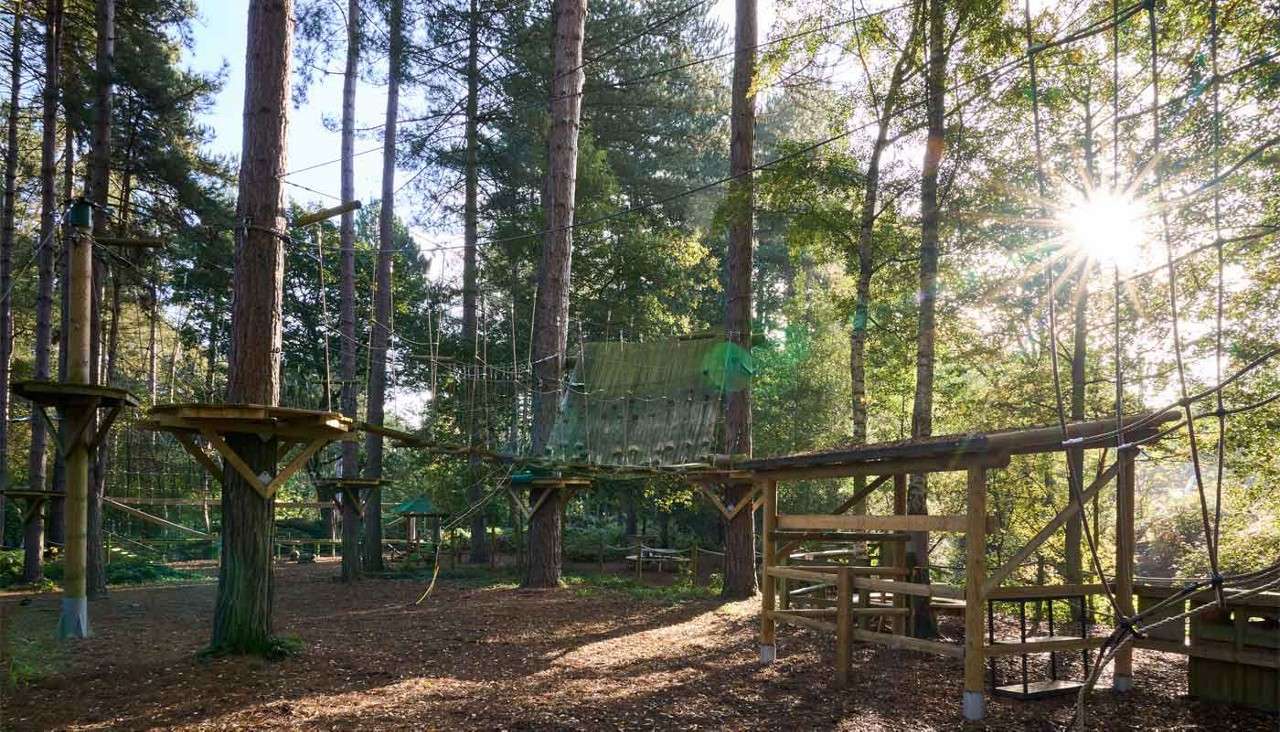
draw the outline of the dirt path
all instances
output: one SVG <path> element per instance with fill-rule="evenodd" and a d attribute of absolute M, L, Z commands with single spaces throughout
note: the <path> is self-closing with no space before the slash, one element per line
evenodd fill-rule
<path fill-rule="evenodd" d="M 0 639 L 40 644 L 38 677 L 21 687 L 0 692 L 0 727 L 7 729 L 434 729 L 720 729 L 956 729 L 959 724 L 961 666 L 957 660 L 865 647 L 855 649 L 854 687 L 839 694 L 830 687 L 831 640 L 791 629 L 782 631 L 779 662 L 765 669 L 756 662 L 756 603 L 691 602 L 674 605 L 636 601 L 619 593 L 565 589 L 533 593 L 504 586 L 475 589 L 444 582 L 421 608 L 407 606 L 423 587 L 417 582 L 371 579 L 351 588 L 334 583 L 336 564 L 282 565 L 277 569 L 276 632 L 301 637 L 306 651 L 279 663 L 239 658 L 199 659 L 197 653 L 207 640 L 214 593 L 213 585 L 118 589 L 91 608 L 95 637 L 69 648 L 47 641 L 56 623 L 57 596 L 0 597 Z M 1098 692 L 1089 705 L 1091 728 L 1276 730 L 1277 717 L 1195 702 L 1179 696 L 1185 691 L 1185 665 L 1173 656 L 1139 653 L 1138 691 L 1124 699 Z M 1056 729 L 1072 715 L 1069 699 L 1024 703 L 989 700 L 989 729 Z"/>

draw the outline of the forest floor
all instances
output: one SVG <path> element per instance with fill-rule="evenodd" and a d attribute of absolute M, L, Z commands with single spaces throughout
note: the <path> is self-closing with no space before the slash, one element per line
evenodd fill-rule
<path fill-rule="evenodd" d="M 315 564 L 278 564 L 274 618 L 278 634 L 299 638 L 303 650 L 281 661 L 199 656 L 209 634 L 215 588 L 213 582 L 118 589 L 91 605 L 92 638 L 69 646 L 52 642 L 60 598 L 53 594 L 0 593 L 0 645 L 8 678 L 0 691 L 0 729 L 602 729 L 785 729 L 914 730 L 959 728 L 962 668 L 959 660 L 861 645 L 855 648 L 852 687 L 838 692 L 831 685 L 833 651 L 831 638 L 789 628 L 780 629 L 779 662 L 763 668 L 757 661 L 757 601 L 723 604 L 712 599 L 639 592 L 579 579 L 561 590 L 518 590 L 510 575 L 486 578 L 474 572 L 443 580 L 420 607 L 410 605 L 425 587 L 420 579 L 369 579 L 350 587 L 335 582 L 337 563 L 326 559 Z M 1279 729 L 1277 716 L 1189 700 L 1184 659 L 1150 652 L 1137 652 L 1137 690 L 1121 699 L 1107 690 L 1093 694 L 1086 705 L 1092 729 Z M 1025 703 L 988 697 L 988 729 L 1062 729 L 1072 717 L 1074 697 Z"/>

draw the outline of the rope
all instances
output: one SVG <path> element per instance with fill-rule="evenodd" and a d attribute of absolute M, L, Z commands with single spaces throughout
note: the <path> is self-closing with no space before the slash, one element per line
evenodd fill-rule
<path fill-rule="evenodd" d="M 1164 207 L 1163 168 L 1160 160 L 1162 139 L 1159 109 L 1159 83 L 1158 28 L 1155 4 L 1151 3 L 1147 9 L 1151 61 L 1153 153 L 1153 163 L 1156 191 L 1167 258 L 1171 332 L 1182 400 L 1194 473 L 1201 510 L 1202 526 L 1206 541 L 1211 570 L 1220 604 L 1222 600 L 1216 535 L 1210 524 L 1208 505 L 1200 459 L 1198 440 L 1191 404 L 1187 401 L 1188 389 L 1180 334 L 1176 268 L 1173 243 L 1169 234 L 1168 215 Z"/>
<path fill-rule="evenodd" d="M 439 529 L 442 534 L 455 528 L 463 522 L 467 520 L 478 510 L 485 505 L 505 487 L 505 483 L 512 471 L 509 466 L 505 475 L 496 484 L 495 488 Z M 418 606 L 430 595 L 436 585 L 440 569 L 440 558 L 443 545 L 443 541 L 436 543 L 433 565 L 433 572 L 429 585 L 423 592 L 410 606 Z"/>
<path fill-rule="evenodd" d="M 1041 202 L 1045 201 L 1047 186 L 1044 167 L 1036 58 L 1040 47 L 1033 45 L 1030 9 L 1030 0 L 1026 0 L 1024 11 L 1033 119 L 1037 185 Z M 1102 584 L 1109 603 L 1119 613 L 1120 609 L 1109 583 L 1105 581 L 1105 575 L 1082 496 L 1081 476 L 1077 475 L 1074 463 L 1068 454 L 1067 465 L 1069 493 L 1078 510 L 1083 534 L 1089 549 L 1091 561 L 1098 576 L 1103 579 Z M 1054 391 L 1059 426 L 1064 443 L 1068 440 L 1067 422 L 1057 348 L 1057 334 L 1056 279 L 1051 264 L 1048 293 L 1049 327 L 1049 348 Z M 1048 216 L 1041 203 L 1042 216 Z M 1117 452 L 1117 459 L 1124 461 Z"/>

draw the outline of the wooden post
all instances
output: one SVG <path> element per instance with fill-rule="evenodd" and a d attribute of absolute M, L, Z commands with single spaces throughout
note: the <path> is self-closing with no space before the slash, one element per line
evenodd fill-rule
<path fill-rule="evenodd" d="M 88 451 L 83 436 L 64 433 L 68 453 L 66 459 L 66 496 L 64 506 L 64 589 L 58 633 L 60 638 L 84 638 L 89 636 L 86 593 L 86 583 L 88 488 Z M 74 202 L 70 216 L 75 228 L 70 250 L 69 274 L 68 383 L 87 385 L 90 381 L 90 320 L 93 260 L 91 231 L 92 210 L 88 202 L 81 199 Z M 68 423 L 77 424 L 88 416 L 77 410 L 68 410 Z"/>
<path fill-rule="evenodd" d="M 852 625 L 851 621 L 852 611 L 852 576 L 849 567 L 841 567 L 836 578 L 837 604 L 836 631 L 836 684 L 838 688 L 847 688 L 850 679 L 851 661 Z M 860 595 L 868 595 L 866 590 L 860 590 Z"/>
<path fill-rule="evenodd" d="M 598 570 L 602 576 L 605 572 L 605 560 L 606 544 L 604 536 L 602 534 L 599 539 L 598 556 Z"/>
<path fill-rule="evenodd" d="M 692 575 L 692 585 L 695 587 L 699 586 L 700 571 L 699 568 L 699 546 L 696 538 L 690 549 L 690 567 Z"/>
<path fill-rule="evenodd" d="M 489 527 L 489 536 L 490 540 L 489 545 L 489 563 L 491 569 L 497 567 L 497 559 L 498 547 L 496 533 L 496 526 L 492 524 Z"/>
<path fill-rule="evenodd" d="M 981 467 L 970 467 L 968 471 L 967 490 L 967 531 L 966 535 L 965 634 L 963 716 L 967 721 L 978 721 L 984 718 L 984 629 L 985 613 L 982 587 L 986 577 L 985 560 L 986 526 L 986 469 Z"/>
<path fill-rule="evenodd" d="M 777 518 L 777 481 L 768 481 L 763 486 L 763 493 L 762 578 L 761 628 L 760 639 L 760 658 L 762 663 L 772 663 L 776 658 L 776 622 L 773 614 L 775 606 L 775 578 L 770 575 L 769 570 L 774 564 L 775 556 L 774 534 Z"/>
<path fill-rule="evenodd" d="M 635 538 L 636 566 L 636 578 L 638 582 L 642 581 L 643 573 L 643 539 L 639 534 Z"/>
<path fill-rule="evenodd" d="M 893 475 L 894 492 L 893 503 L 894 515 L 906 515 L 907 507 L 907 477 L 904 473 Z M 907 555 L 905 543 L 897 542 L 892 542 L 893 550 L 894 566 L 904 571 L 900 577 L 910 579 L 905 573 L 907 566 Z M 893 633 L 905 635 L 910 624 L 909 617 L 901 615 L 895 615 L 892 620 Z M 894 608 L 910 607 L 907 596 L 900 593 L 894 593 Z"/>
<path fill-rule="evenodd" d="M 1126 616 L 1133 616 L 1133 573 L 1135 542 L 1134 527 L 1135 509 L 1134 505 L 1135 487 L 1135 462 L 1136 450 L 1126 450 L 1119 458 L 1121 466 L 1117 481 L 1116 540 L 1116 562 L 1115 597 L 1121 613 Z M 1113 688 L 1121 693 L 1132 689 L 1132 645 L 1127 644 L 1117 652 L 1114 662 Z"/>

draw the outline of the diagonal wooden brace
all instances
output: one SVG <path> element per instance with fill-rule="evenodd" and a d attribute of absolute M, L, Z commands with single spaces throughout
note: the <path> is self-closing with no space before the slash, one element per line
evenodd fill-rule
<path fill-rule="evenodd" d="M 1001 582 L 1011 574 L 1065 523 L 1079 512 L 1080 506 L 1088 503 L 1108 483 L 1115 477 L 1119 469 L 1120 462 L 1116 461 L 1098 475 L 1091 485 L 1081 493 L 1079 505 L 1074 498 L 1069 498 L 1067 505 L 1050 521 L 1018 552 L 990 575 L 983 583 L 982 592 L 984 597 L 999 586 Z M 1130 459 L 1122 456 L 1121 460 Z"/>
<path fill-rule="evenodd" d="M 225 476 L 223 468 L 217 463 L 203 450 L 196 444 L 194 438 L 188 433 L 179 431 L 172 433 L 186 451 L 218 481 L 225 486 Z"/>
<path fill-rule="evenodd" d="M 223 439 L 220 435 L 208 428 L 203 428 L 200 433 L 206 440 L 224 458 L 224 463 L 229 465 L 265 500 L 271 500 L 272 495 L 268 490 L 268 485 L 263 483 L 247 464 Z"/>
<path fill-rule="evenodd" d="M 100 423 L 92 439 L 87 445 L 90 449 L 94 449 L 100 445 L 106 436 L 121 412 L 120 405 L 116 405 L 109 408 Z"/>
<path fill-rule="evenodd" d="M 310 443 L 296 453 L 283 469 L 279 470 L 275 477 L 265 488 L 267 498 L 271 498 L 288 479 L 306 464 L 311 457 L 331 441 L 328 437 L 314 438 Z"/>

